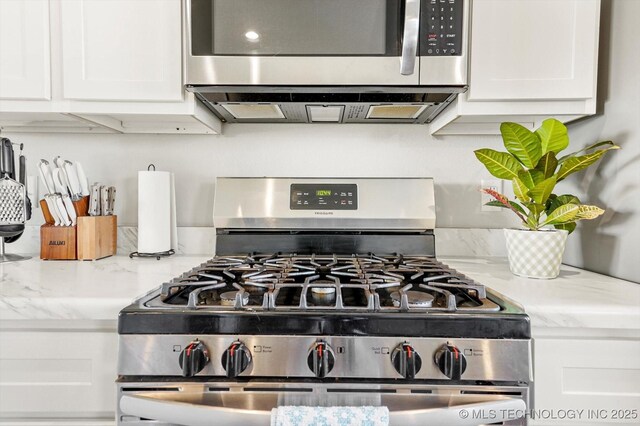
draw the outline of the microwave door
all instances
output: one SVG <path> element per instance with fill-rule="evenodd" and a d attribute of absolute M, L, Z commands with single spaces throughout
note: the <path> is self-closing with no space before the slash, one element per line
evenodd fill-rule
<path fill-rule="evenodd" d="M 420 16 L 420 0 L 185 0 L 186 84 L 192 85 L 418 85 L 420 63 L 416 56 L 419 48 Z"/>

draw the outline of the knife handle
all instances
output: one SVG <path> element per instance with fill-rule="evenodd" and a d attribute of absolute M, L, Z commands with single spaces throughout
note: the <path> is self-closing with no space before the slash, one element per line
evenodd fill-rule
<path fill-rule="evenodd" d="M 49 210 L 47 203 L 45 199 L 41 199 L 39 202 L 44 219 L 46 224 L 53 225 L 55 222 L 53 217 L 50 211 Z"/>
<path fill-rule="evenodd" d="M 48 194 L 46 195 L 45 196 L 45 200 L 49 208 L 49 211 L 53 217 L 54 221 L 54 226 L 60 226 L 62 222 L 61 221 L 61 215 L 58 209 L 57 205 L 55 201 L 54 195 Z"/>
<path fill-rule="evenodd" d="M 76 224 L 76 220 L 77 216 L 75 209 L 75 207 L 72 202 L 71 197 L 67 194 L 63 194 L 62 196 L 62 200 L 66 210 L 72 226 Z"/>
<path fill-rule="evenodd" d="M 101 186 L 100 189 L 100 216 L 104 216 L 108 215 L 108 203 L 109 205 L 108 187 L 106 186 Z"/>
<path fill-rule="evenodd" d="M 90 191 L 89 209 L 88 211 L 90 216 L 98 216 L 100 212 L 100 186 L 96 184 L 93 184 Z"/>
<path fill-rule="evenodd" d="M 54 195 L 54 200 L 58 208 L 58 210 L 61 216 L 62 224 L 65 226 L 71 226 L 72 222 L 69 215 L 67 211 L 67 208 L 64 203 L 62 196 L 58 194 Z"/>

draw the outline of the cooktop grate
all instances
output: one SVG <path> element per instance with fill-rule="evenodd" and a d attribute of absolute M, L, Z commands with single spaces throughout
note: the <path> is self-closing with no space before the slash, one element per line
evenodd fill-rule
<path fill-rule="evenodd" d="M 260 254 L 217 256 L 168 283 L 163 284 L 160 295 L 146 303 L 146 307 L 172 309 L 226 310 L 307 311 L 434 312 L 483 312 L 500 311 L 499 306 L 487 298 L 485 287 L 450 268 L 432 257 L 422 256 L 355 254 L 350 256 L 328 255 L 314 255 L 304 256 L 277 253 L 268 255 Z"/>

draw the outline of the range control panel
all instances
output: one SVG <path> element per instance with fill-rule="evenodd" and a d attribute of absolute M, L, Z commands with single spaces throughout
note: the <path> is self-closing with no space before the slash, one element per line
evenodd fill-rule
<path fill-rule="evenodd" d="M 422 0 L 421 6 L 420 51 L 420 56 L 461 56 L 463 31 L 463 0 Z"/>
<path fill-rule="evenodd" d="M 358 210 L 358 189 L 356 184 L 327 184 L 291 184 L 290 191 L 290 210 Z"/>

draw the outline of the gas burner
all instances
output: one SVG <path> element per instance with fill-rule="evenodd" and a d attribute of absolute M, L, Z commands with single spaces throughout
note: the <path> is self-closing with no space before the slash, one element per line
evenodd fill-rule
<path fill-rule="evenodd" d="M 239 291 L 228 291 L 220 294 L 220 304 L 223 306 L 234 306 L 239 293 Z M 247 304 L 249 300 L 249 295 L 246 293 L 242 293 L 241 302 L 243 306 Z"/>
<path fill-rule="evenodd" d="M 407 303 L 409 308 L 427 308 L 432 307 L 435 297 L 429 293 L 411 290 L 405 292 L 407 299 Z M 402 292 L 396 291 L 391 293 L 391 298 L 395 307 L 401 307 Z"/>
<path fill-rule="evenodd" d="M 325 295 L 334 294 L 336 293 L 336 289 L 332 287 L 311 287 L 311 292 L 318 295 Z"/>
<path fill-rule="evenodd" d="M 250 309 L 284 311 L 289 310 L 323 309 L 328 311 L 353 310 L 382 311 L 448 311 L 484 312 L 500 310 L 499 306 L 487 299 L 484 287 L 428 256 L 376 255 L 311 255 L 307 256 L 285 255 L 258 255 L 216 257 L 170 283 L 164 285 L 160 296 L 160 307 L 182 306 L 201 309 Z"/>

